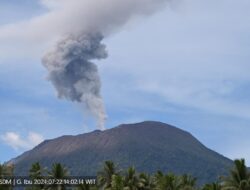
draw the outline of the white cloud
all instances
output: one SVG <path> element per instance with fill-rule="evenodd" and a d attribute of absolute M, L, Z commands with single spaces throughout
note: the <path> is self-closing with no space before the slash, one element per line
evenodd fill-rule
<path fill-rule="evenodd" d="M 245 0 L 239 1 L 234 0 L 230 1 L 224 0 L 221 1 L 185 0 L 181 8 L 174 11 L 166 11 L 147 21 L 145 25 L 132 30 L 123 32 L 120 36 L 116 36 L 109 40 L 111 56 L 107 64 L 103 64 L 102 71 L 103 75 L 113 75 L 116 80 L 105 81 L 110 85 L 115 82 L 116 92 L 119 92 L 121 88 L 126 89 L 131 89 L 142 94 L 152 95 L 152 102 L 161 99 L 162 105 L 171 104 L 188 107 L 215 114 L 239 117 L 250 119 L 250 104 L 249 93 L 250 78 L 249 71 L 250 67 L 249 60 L 249 39 L 250 25 L 248 19 L 250 15 L 249 11 L 247 11 L 250 7 L 250 2 Z M 127 90 L 127 94 L 122 97 L 136 97 L 130 94 L 131 90 Z M 137 106 L 136 100 L 131 100 L 131 105 Z M 119 78 L 117 72 L 124 76 Z M 143 95 L 138 102 L 142 102 Z M 133 82 L 128 84 L 131 79 Z"/>
<path fill-rule="evenodd" d="M 25 150 L 30 149 L 39 144 L 44 140 L 43 136 L 37 133 L 31 132 L 30 131 L 27 137 L 28 138 L 22 138 L 18 133 L 14 132 L 6 132 L 5 134 L 1 136 L 1 140 L 6 144 L 12 147 L 13 149 L 18 150 Z"/>
<path fill-rule="evenodd" d="M 28 139 L 32 146 L 33 145 L 37 145 L 41 143 L 44 139 L 43 136 L 42 136 L 39 134 L 32 132 L 30 132 L 28 136 Z"/>
<path fill-rule="evenodd" d="M 249 61 L 250 57 L 249 39 L 250 27 L 250 0 L 209 0 L 182 0 L 181 7 L 175 7 L 174 11 L 165 11 L 139 25 L 128 28 L 120 34 L 106 40 L 110 56 L 100 68 L 101 69 L 106 99 L 110 107 L 115 108 L 117 112 L 123 113 L 122 109 L 133 110 L 136 122 L 145 113 L 150 110 L 152 115 L 160 112 L 167 115 L 167 105 L 177 106 L 174 110 L 176 115 L 182 111 L 183 107 L 200 109 L 191 116 L 196 117 L 201 110 L 206 114 L 211 114 L 225 115 L 230 117 L 221 117 L 222 123 L 214 123 L 212 127 L 204 121 L 197 125 L 206 137 L 205 128 L 213 128 L 208 132 L 220 139 L 216 142 L 209 136 L 208 145 L 217 143 L 213 146 L 218 148 L 218 142 L 225 142 L 225 138 L 221 138 L 222 134 L 216 133 L 214 128 L 228 129 L 232 127 L 224 121 L 234 116 L 240 120 L 244 118 L 250 119 L 250 77 L 249 73 L 250 67 Z M 79 29 L 91 24 L 93 19 L 86 20 L 87 16 L 94 17 L 98 9 L 91 9 L 87 11 L 81 6 L 68 6 L 67 2 L 76 2 L 76 0 L 43 0 L 44 5 L 50 10 L 45 14 L 28 20 L 3 26 L 0 26 L 0 57 L 18 57 L 23 55 L 40 57 L 42 52 L 48 44 L 74 27 Z M 80 124 L 69 120 L 78 113 L 69 114 L 65 117 L 60 115 L 45 122 L 40 115 L 41 110 L 37 110 L 36 121 L 30 125 L 24 123 L 22 127 L 38 125 L 42 127 L 47 126 L 53 126 L 54 130 L 63 129 L 63 133 L 72 133 L 72 128 Z M 250 155 L 248 150 L 249 142 L 241 142 L 242 135 L 231 132 L 226 139 L 232 139 L 233 143 L 222 143 L 219 151 L 232 158 L 243 156 L 250 159 Z M 29 134 L 26 140 L 16 133 L 10 132 L 1 137 L 3 141 L 16 149 L 28 148 L 30 144 L 35 144 L 40 141 L 38 136 Z M 7 118 L 5 114 L 9 112 L 20 112 L 20 116 L 16 121 L 20 123 L 21 117 L 30 122 L 30 118 L 26 118 L 23 113 L 32 113 L 32 109 L 24 110 L 21 106 L 18 110 L 15 103 L 11 111 L 9 103 L 2 110 L 3 120 Z M 13 86 L 18 86 L 18 91 L 26 93 L 27 82 L 21 83 L 18 77 L 17 84 L 13 82 Z M 14 71 L 7 71 L 1 70 L 12 75 L 8 79 L 4 77 L 3 84 L 8 84 L 14 81 L 12 76 L 21 75 Z M 248 135 L 249 128 L 243 128 L 241 123 L 237 122 L 234 127 Z M 41 91 L 40 83 L 35 82 L 32 86 Z M 109 117 L 111 121 L 117 119 L 115 114 Z M 71 110 L 68 106 L 67 109 L 55 110 L 56 114 L 62 110 Z M 183 128 L 191 124 L 186 120 Z M 97 0 L 93 0 L 90 6 L 96 4 Z M 62 2 L 62 7 L 58 6 L 58 1 Z M 1 126 L 12 126 L 7 123 Z M 88 1 L 84 0 L 80 3 L 84 4 Z M 26 75 L 27 70 L 21 72 Z M 104 26 L 100 22 L 100 27 Z M 13 118 L 11 114 L 9 118 Z"/>
<path fill-rule="evenodd" d="M 1 54 L 0 58 L 3 60 L 7 58 L 22 56 L 37 56 L 43 52 L 48 45 L 64 35 L 70 33 L 77 33 L 81 31 L 101 32 L 106 35 L 117 30 L 117 29 L 125 24 L 133 17 L 152 14 L 156 10 L 163 7 L 168 0 L 110 0 L 101 1 L 97 0 L 49 0 L 43 0 L 40 2 L 48 8 L 48 12 L 42 15 L 31 18 L 28 20 L 24 20 L 16 23 L 12 23 L 0 26 L 0 42 L 1 40 L 0 48 Z"/>
<path fill-rule="evenodd" d="M 249 72 L 250 67 L 248 63 L 249 57 L 248 35 L 250 28 L 248 20 L 250 3 L 246 0 L 239 1 L 235 0 L 208 1 L 202 0 L 182 0 L 182 6 L 179 10 L 167 11 L 154 20 L 135 34 L 134 40 L 128 33 L 122 38 L 131 43 L 119 44 L 116 48 L 109 47 L 111 55 L 119 54 L 118 59 L 110 61 L 106 66 L 105 74 L 116 73 L 126 73 L 133 78 L 132 86 L 127 88 L 134 88 L 142 92 L 161 96 L 167 102 L 202 109 L 207 111 L 245 117 L 249 118 L 250 112 L 248 101 L 239 100 L 234 94 L 241 86 L 250 81 Z M 119 25 L 129 19 L 125 16 L 128 10 L 132 13 L 143 2 L 143 7 L 138 13 L 147 14 L 153 12 L 158 5 L 152 9 L 150 0 L 137 0 L 134 5 L 135 0 L 124 1 L 120 0 L 98 1 L 61 0 L 41 0 L 42 4 L 49 9 L 47 13 L 22 22 L 5 25 L 0 27 L 0 43 L 1 56 L 16 57 L 21 52 L 25 51 L 27 55 L 34 55 L 37 49 L 47 43 L 72 30 L 76 31 L 97 26 L 109 30 L 111 26 L 106 25 L 107 19 L 111 25 Z M 120 17 L 115 20 L 116 12 L 122 13 Z M 112 3 L 112 13 L 108 12 Z M 118 83 L 124 83 L 118 79 Z M 100 13 L 100 9 L 105 11 Z M 96 23 L 92 26 L 94 20 Z"/>

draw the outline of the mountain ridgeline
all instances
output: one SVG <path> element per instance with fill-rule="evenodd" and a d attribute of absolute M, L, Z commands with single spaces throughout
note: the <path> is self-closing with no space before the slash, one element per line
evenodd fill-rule
<path fill-rule="evenodd" d="M 120 168 L 127 168 L 132 165 L 140 172 L 154 173 L 160 170 L 166 173 L 184 174 L 185 173 L 190 174 L 198 178 L 200 184 L 217 180 L 219 176 L 226 175 L 228 171 L 232 166 L 233 162 L 227 158 L 207 148 L 189 133 L 175 127 L 159 122 L 147 121 L 134 124 L 124 124 L 114 128 L 103 131 L 96 130 L 96 131 L 75 136 L 64 136 L 51 140 L 46 140 L 33 149 L 12 160 L 15 165 L 15 171 L 16 175 L 27 175 L 29 169 L 32 163 L 39 162 L 44 166 L 50 167 L 52 163 L 59 162 L 68 167 L 72 175 L 95 175 L 99 171 L 106 160 L 111 160 L 117 164 Z"/>

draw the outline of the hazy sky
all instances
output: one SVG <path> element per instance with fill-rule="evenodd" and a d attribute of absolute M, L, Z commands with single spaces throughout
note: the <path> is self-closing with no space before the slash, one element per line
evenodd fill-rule
<path fill-rule="evenodd" d="M 190 132 L 204 144 L 208 147 L 232 159 L 244 157 L 250 166 L 250 63 L 250 0 L 175 0 L 167 7 L 160 10 L 153 15 L 134 19 L 122 27 L 113 32 L 104 40 L 110 56 L 106 59 L 96 62 L 99 68 L 102 85 L 102 93 L 108 116 L 105 128 L 110 128 L 122 123 L 130 123 L 148 120 L 157 120 L 171 124 Z M 52 86 L 46 79 L 47 72 L 41 64 L 41 58 L 43 54 L 59 36 L 58 31 L 70 29 L 71 25 L 62 25 L 59 29 L 45 19 L 37 21 L 51 10 L 38 1 L 28 0 L 23 1 L 15 0 L 0 2 L 0 163 L 8 160 L 31 148 L 44 139 L 52 138 L 67 134 L 77 134 L 90 131 L 95 129 L 95 123 L 88 114 L 84 114 L 81 107 L 73 103 L 57 99 L 55 91 Z M 45 0 L 42 3 L 49 3 Z"/>

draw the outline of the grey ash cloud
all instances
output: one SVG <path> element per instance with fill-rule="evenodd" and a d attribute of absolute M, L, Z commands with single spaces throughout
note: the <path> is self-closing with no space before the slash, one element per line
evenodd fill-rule
<path fill-rule="evenodd" d="M 105 109 L 104 106 L 100 91 L 101 91 L 101 83 L 96 64 L 92 62 L 92 60 L 99 59 L 103 59 L 107 57 L 107 53 L 105 45 L 101 43 L 103 37 L 100 33 L 92 34 L 87 34 L 83 33 L 78 35 L 70 35 L 64 38 L 58 42 L 56 46 L 43 57 L 43 65 L 47 68 L 48 72 L 48 80 L 52 83 L 56 90 L 59 98 L 63 98 L 75 102 L 82 103 L 85 108 L 97 119 L 99 128 L 104 129 L 104 125 L 106 117 Z"/>
<path fill-rule="evenodd" d="M 71 0 L 56 0 L 50 1 L 44 0 L 42 1 L 51 11 L 45 16 L 33 20 L 31 25 L 40 26 L 47 22 L 46 33 L 52 36 L 63 36 L 50 51 L 45 54 L 42 60 L 43 64 L 48 71 L 48 80 L 52 83 L 56 90 L 59 98 L 68 100 L 82 104 L 85 109 L 97 119 L 98 126 L 101 130 L 105 128 L 106 113 L 101 93 L 101 83 L 96 64 L 92 61 L 107 58 L 107 52 L 104 44 L 101 43 L 103 38 L 111 35 L 115 32 L 120 29 L 130 21 L 139 16 L 148 16 L 161 9 L 168 0 L 108 0 L 104 1 L 94 0 L 89 1 Z"/>

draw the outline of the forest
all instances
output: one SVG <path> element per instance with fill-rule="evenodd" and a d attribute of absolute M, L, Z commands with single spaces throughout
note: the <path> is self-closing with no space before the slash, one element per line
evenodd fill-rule
<path fill-rule="evenodd" d="M 134 167 L 129 167 L 128 169 L 124 170 L 119 169 L 112 161 L 107 161 L 103 164 L 103 168 L 97 173 L 96 183 L 91 185 L 86 183 L 79 184 L 75 186 L 71 186 L 63 184 L 57 185 L 52 184 L 48 185 L 41 184 L 39 185 L 30 185 L 22 189 L 28 190 L 250 190 L 250 173 L 245 163 L 245 159 L 235 159 L 233 168 L 229 171 L 228 176 L 220 176 L 217 181 L 201 185 L 197 183 L 198 179 L 188 174 L 178 175 L 171 173 L 165 173 L 158 171 L 152 175 L 137 172 Z M 42 166 L 38 162 L 31 165 L 29 172 L 29 178 L 31 179 L 66 179 L 70 177 L 70 173 L 66 166 L 65 166 L 60 163 L 54 163 L 50 169 Z M 0 179 L 10 178 L 14 176 L 14 166 L 12 165 L 0 164 Z M 13 187 L 13 185 L 0 184 L 0 190 L 5 190 L 20 189 L 20 187 Z"/>

